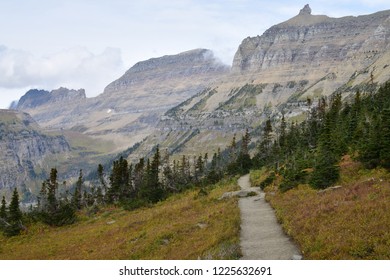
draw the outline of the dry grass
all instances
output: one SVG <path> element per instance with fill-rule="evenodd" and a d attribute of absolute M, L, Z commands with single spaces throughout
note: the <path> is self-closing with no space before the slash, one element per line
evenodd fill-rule
<path fill-rule="evenodd" d="M 217 200 L 223 193 L 237 188 L 236 184 L 232 181 L 221 184 L 210 190 L 207 196 L 198 196 L 199 191 L 193 190 L 173 196 L 167 200 L 149 208 L 144 208 L 129 212 L 116 208 L 106 208 L 91 218 L 81 214 L 80 220 L 77 224 L 58 228 L 52 228 L 39 224 L 30 227 L 28 232 L 21 236 L 10 238 L 0 237 L 0 259 L 144 259 L 196 259 L 200 258 L 217 259 L 234 259 L 240 256 L 239 245 L 239 233 L 240 217 L 236 199 Z"/>
<path fill-rule="evenodd" d="M 363 169 L 358 163 L 352 161 L 349 157 L 345 157 L 341 163 L 341 177 L 340 182 L 341 188 L 319 192 L 307 186 L 302 185 L 285 193 L 281 193 L 276 190 L 276 186 L 267 187 L 267 198 L 275 209 L 278 218 L 287 233 L 299 244 L 306 259 L 390 259 L 390 176 L 388 172 L 382 169 L 368 171 Z"/>

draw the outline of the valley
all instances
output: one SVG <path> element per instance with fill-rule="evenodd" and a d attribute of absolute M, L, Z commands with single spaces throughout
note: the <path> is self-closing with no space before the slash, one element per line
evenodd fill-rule
<path fill-rule="evenodd" d="M 0 111 L 0 194 L 4 199 L 0 228 L 5 230 L 0 236 L 0 259 L 237 259 L 243 256 L 239 245 L 240 221 L 237 198 L 220 199 L 223 193 L 238 189 L 236 179 L 250 172 L 252 187 L 261 188 L 288 236 L 294 240 L 305 259 L 389 259 L 389 226 L 390 110 L 390 10 L 355 17 L 349 16 L 338 18 L 312 14 L 311 6 L 307 5 L 295 17 L 271 27 L 261 35 L 245 38 L 238 47 L 231 66 L 222 64 L 209 49 L 195 49 L 138 62 L 120 77 L 106 86 L 102 94 L 88 99 L 84 89 L 68 89 L 63 87 L 53 90 L 31 89 L 9 109 Z M 16 191 L 26 213 L 11 212 L 12 201 L 19 203 Z M 16 221 L 11 219 L 19 214 L 24 217 Z"/>

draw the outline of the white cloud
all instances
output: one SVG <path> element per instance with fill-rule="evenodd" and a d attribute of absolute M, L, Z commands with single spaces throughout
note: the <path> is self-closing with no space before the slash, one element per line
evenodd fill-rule
<path fill-rule="evenodd" d="M 10 49 L 4 46 L 0 46 L 0 108 L 8 107 L 10 101 L 17 99 L 24 94 L 26 89 L 33 88 L 38 88 L 50 90 L 62 86 L 70 88 L 85 88 L 88 96 L 94 96 L 102 92 L 106 85 L 123 74 L 124 70 L 120 49 L 107 48 L 101 54 L 95 55 L 83 47 L 76 47 L 43 57 L 37 57 L 25 51 L 20 50 Z"/>

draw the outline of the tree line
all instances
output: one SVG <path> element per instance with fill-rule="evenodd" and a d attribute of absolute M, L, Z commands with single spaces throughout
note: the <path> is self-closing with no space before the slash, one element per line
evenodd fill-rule
<path fill-rule="evenodd" d="M 32 207 L 28 213 L 22 213 L 19 208 L 19 196 L 16 188 L 8 206 L 3 196 L 0 211 L 0 229 L 8 236 L 17 235 L 26 228 L 23 224 L 39 221 L 55 226 L 74 223 L 77 218 L 76 212 L 84 209 L 89 212 L 96 212 L 102 205 L 117 205 L 129 210 L 148 205 L 164 200 L 170 195 L 195 187 L 199 188 L 200 193 L 204 193 L 207 185 L 215 183 L 228 175 L 245 174 L 252 168 L 258 169 L 265 167 L 274 171 L 260 184 L 263 188 L 273 182 L 277 176 L 282 179 L 279 186 L 282 191 L 287 191 L 301 184 L 309 184 L 316 189 L 325 189 L 339 180 L 339 162 L 342 156 L 346 154 L 363 163 L 366 168 L 384 167 L 390 170 L 390 83 L 386 83 L 374 94 L 362 94 L 358 91 L 352 99 L 342 100 L 341 93 L 336 93 L 328 100 L 323 97 L 319 99 L 317 104 L 312 106 L 305 119 L 302 123 L 292 122 L 288 123 L 283 116 L 280 120 L 268 118 L 261 127 L 262 135 L 257 144 L 256 152 L 252 159 L 249 153 L 250 135 L 247 129 L 239 142 L 235 134 L 228 147 L 224 151 L 218 150 L 210 159 L 208 154 L 193 156 L 182 155 L 179 159 L 171 160 L 171 156 L 166 150 L 162 155 L 159 146 L 155 146 L 152 158 L 140 158 L 137 163 L 132 163 L 122 156 L 106 170 L 102 164 L 98 165 L 95 177 L 86 184 L 82 169 L 73 188 L 67 188 L 65 181 L 62 188 L 69 191 L 59 192 L 58 172 L 56 168 L 52 168 L 49 177 L 43 182 L 36 207 Z M 312 105 L 309 99 L 307 104 Z"/>
<path fill-rule="evenodd" d="M 77 211 L 84 210 L 90 213 L 95 213 L 101 206 L 116 205 L 129 210 L 153 204 L 165 199 L 174 193 L 178 193 L 194 187 L 198 188 L 200 193 L 205 193 L 207 185 L 216 183 L 227 175 L 249 172 L 250 165 L 246 160 L 250 160 L 248 145 L 250 141 L 249 131 L 246 131 L 240 142 L 236 143 L 236 136 L 234 136 L 230 145 L 225 151 L 217 150 L 209 160 L 208 154 L 190 157 L 183 155 L 178 159 L 171 160 L 171 156 L 167 151 L 161 156 L 160 147 L 156 146 L 152 157 L 147 159 L 141 157 L 135 165 L 122 156 L 118 160 L 114 160 L 110 169 L 105 171 L 102 163 L 98 165 L 95 178 L 87 183 L 84 179 L 83 170 L 79 171 L 79 177 L 71 189 L 66 186 L 66 182 L 61 183 L 66 191 L 60 192 L 60 183 L 58 177 L 58 172 L 56 168 L 51 169 L 49 177 L 42 182 L 42 186 L 37 199 L 37 205 L 33 207 L 26 213 L 21 212 L 19 206 L 19 195 L 16 189 L 8 208 L 4 197 L 3 197 L 0 216 L 0 229 L 8 236 L 16 235 L 27 228 L 23 225 L 39 221 L 52 226 L 60 226 L 74 223 L 77 219 Z"/>
<path fill-rule="evenodd" d="M 262 184 L 262 188 L 273 182 L 277 174 L 282 178 L 280 189 L 286 191 L 300 184 L 309 184 L 316 189 L 325 189 L 338 181 L 339 177 L 339 162 L 342 156 L 348 154 L 354 159 L 363 163 L 366 168 L 372 168 L 381 167 L 390 169 L 390 83 L 385 83 L 376 93 L 366 94 L 356 93 L 353 98 L 342 100 L 341 93 L 336 93 L 328 100 L 323 97 L 319 99 L 317 104 L 308 113 L 306 119 L 299 124 L 295 122 L 287 123 L 283 115 L 280 121 L 268 119 L 262 127 L 262 138 L 258 146 L 257 152 L 253 159 L 254 165 L 258 168 L 266 167 L 274 171 Z M 311 100 L 307 100 L 310 105 Z"/>

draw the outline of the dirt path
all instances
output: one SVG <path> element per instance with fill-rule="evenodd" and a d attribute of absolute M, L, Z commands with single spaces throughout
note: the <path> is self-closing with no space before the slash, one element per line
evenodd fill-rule
<path fill-rule="evenodd" d="M 239 178 L 238 183 L 242 190 L 249 190 L 254 191 L 258 194 L 255 196 L 245 197 L 239 199 L 239 204 L 241 215 L 241 233 L 240 238 L 241 250 L 243 255 L 242 259 L 261 260 L 280 260 L 299 259 L 301 258 L 299 249 L 296 246 L 283 231 L 275 216 L 274 211 L 268 203 L 264 200 L 265 194 L 258 188 L 250 188 L 249 174 Z"/>

